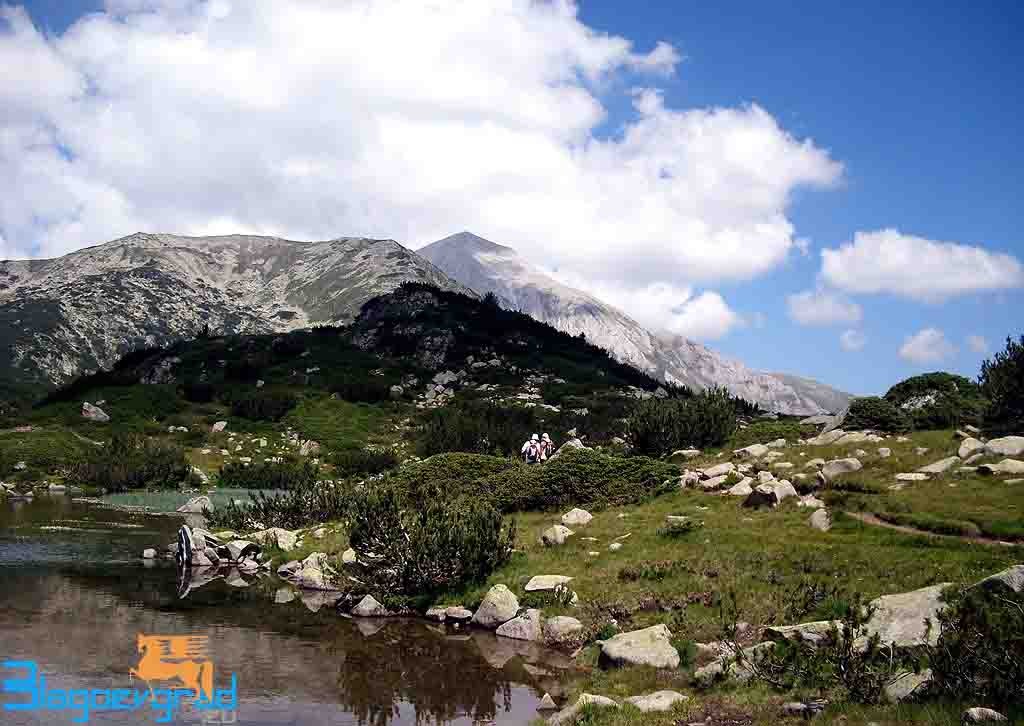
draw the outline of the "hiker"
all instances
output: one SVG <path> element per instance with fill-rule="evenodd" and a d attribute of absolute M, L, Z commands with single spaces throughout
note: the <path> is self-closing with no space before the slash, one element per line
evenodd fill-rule
<path fill-rule="evenodd" d="M 526 464 L 536 464 L 541 460 L 542 446 L 537 433 L 534 433 L 528 441 L 524 443 L 521 453 Z"/>
<path fill-rule="evenodd" d="M 554 451 L 553 441 L 550 438 L 548 433 L 544 433 L 541 438 L 541 455 L 540 457 L 541 461 L 545 461 L 553 455 Z"/>

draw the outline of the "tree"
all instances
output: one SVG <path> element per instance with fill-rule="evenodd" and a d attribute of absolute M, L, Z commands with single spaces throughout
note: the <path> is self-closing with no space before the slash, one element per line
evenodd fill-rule
<path fill-rule="evenodd" d="M 993 358 L 983 362 L 979 379 L 980 386 L 990 403 L 985 419 L 986 428 L 995 432 L 1005 432 L 1024 433 L 1024 334 L 1017 342 L 1007 336 L 1005 350 L 996 353 Z"/>

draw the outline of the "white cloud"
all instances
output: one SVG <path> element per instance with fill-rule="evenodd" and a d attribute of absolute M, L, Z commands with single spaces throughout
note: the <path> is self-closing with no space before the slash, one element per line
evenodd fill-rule
<path fill-rule="evenodd" d="M 867 342 L 867 338 L 863 332 L 855 329 L 847 329 L 839 337 L 841 347 L 846 351 L 852 352 L 862 350 Z"/>
<path fill-rule="evenodd" d="M 954 345 L 947 340 L 943 332 L 935 328 L 925 328 L 905 340 L 899 351 L 900 358 L 916 364 L 928 364 L 939 363 L 953 356 L 957 351 Z"/>
<path fill-rule="evenodd" d="M 0 9 L 0 64 L 19 72 L 0 74 L 0 230 L 12 247 L 52 256 L 136 231 L 269 233 L 307 240 L 353 235 L 392 237 L 417 246 L 466 228 L 591 280 L 615 279 L 637 291 L 668 282 L 678 285 L 753 278 L 778 266 L 799 242 L 785 212 L 794 189 L 831 186 L 842 174 L 842 166 L 810 140 L 794 138 L 762 107 L 670 109 L 654 84 L 676 70 L 680 54 L 665 42 L 644 53 L 625 38 L 599 32 L 582 23 L 572 2 L 405 0 L 245 0 L 108 0 L 108 12 L 86 16 L 60 36 L 43 36 L 17 7 Z M 620 94 L 632 93 L 633 115 L 615 120 L 618 132 L 606 136 L 607 107 Z M 678 318 L 662 311 L 663 325 Z"/>
<path fill-rule="evenodd" d="M 862 318 L 862 311 L 859 305 L 834 292 L 822 289 L 816 289 L 793 294 L 787 297 L 787 304 L 790 317 L 797 322 L 804 325 L 817 325 L 850 324 L 859 322 Z"/>
<path fill-rule="evenodd" d="M 987 353 L 990 349 L 989 342 L 983 336 L 977 335 L 968 335 L 966 341 L 970 350 L 976 353 Z"/>
<path fill-rule="evenodd" d="M 822 250 L 822 277 L 832 286 L 853 293 L 888 293 L 926 302 L 938 302 L 951 297 L 968 293 L 1024 286 L 1024 268 L 1018 260 L 1010 255 L 988 251 L 982 247 L 936 241 L 904 234 L 893 228 L 877 231 L 856 233 L 853 241 L 838 248 Z"/>

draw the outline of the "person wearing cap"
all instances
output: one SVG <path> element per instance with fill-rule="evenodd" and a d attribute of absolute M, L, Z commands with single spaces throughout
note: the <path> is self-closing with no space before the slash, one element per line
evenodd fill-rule
<path fill-rule="evenodd" d="M 541 450 L 540 457 L 540 461 L 545 461 L 550 458 L 554 451 L 553 443 L 548 433 L 544 433 L 541 438 L 540 446 Z"/>
<path fill-rule="evenodd" d="M 537 433 L 534 433 L 528 441 L 524 443 L 521 453 L 526 464 L 534 464 L 539 463 L 542 451 L 542 446 Z"/>

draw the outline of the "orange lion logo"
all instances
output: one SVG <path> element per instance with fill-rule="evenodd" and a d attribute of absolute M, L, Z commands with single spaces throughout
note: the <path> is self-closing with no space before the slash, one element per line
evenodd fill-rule
<path fill-rule="evenodd" d="M 208 636 L 181 636 L 145 635 L 140 633 L 137 637 L 137 648 L 141 656 L 137 666 L 130 670 L 130 675 L 138 677 L 149 685 L 152 692 L 152 682 L 179 681 L 184 688 L 190 689 L 202 699 L 208 701 L 213 701 L 213 664 L 208 657 Z"/>

